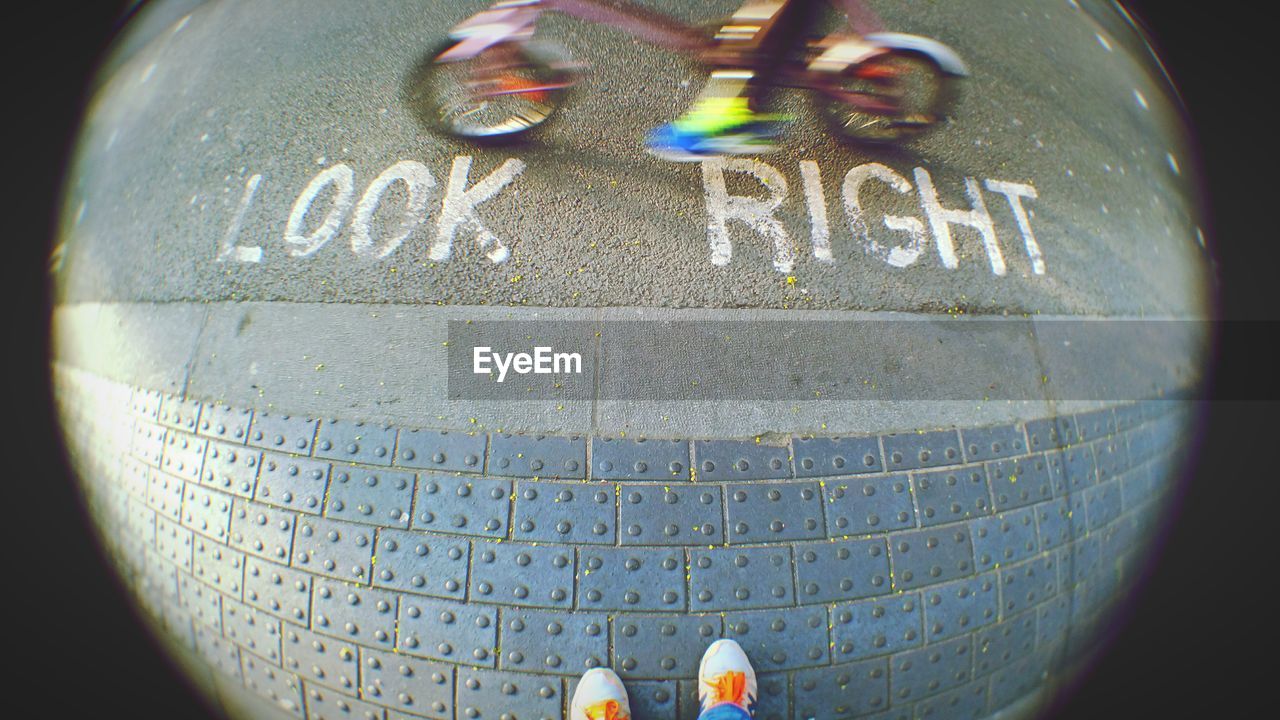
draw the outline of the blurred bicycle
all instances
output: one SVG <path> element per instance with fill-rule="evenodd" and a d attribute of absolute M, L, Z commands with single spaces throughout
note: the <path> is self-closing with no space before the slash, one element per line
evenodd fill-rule
<path fill-rule="evenodd" d="M 583 70 L 561 49 L 533 35 L 542 13 L 553 11 L 623 30 L 651 43 L 693 57 L 711 68 L 710 81 L 690 110 L 674 122 L 656 129 L 647 140 L 651 152 L 672 160 L 691 160 L 720 155 L 751 154 L 770 151 L 784 119 L 767 111 L 769 97 L 777 86 L 812 91 L 833 133 L 844 140 L 877 143 L 905 141 L 939 124 L 953 104 L 955 80 L 969 73 L 958 55 L 944 44 L 926 37 L 883 31 L 879 20 L 857 0 L 841 0 L 836 3 L 849 19 L 848 28 L 819 38 L 810 33 L 821 10 L 819 0 L 751 0 L 726 21 L 695 27 L 626 0 L 504 0 L 456 25 L 413 92 L 412 102 L 428 109 L 432 125 L 450 135 L 480 141 L 512 140 L 550 120 Z"/>

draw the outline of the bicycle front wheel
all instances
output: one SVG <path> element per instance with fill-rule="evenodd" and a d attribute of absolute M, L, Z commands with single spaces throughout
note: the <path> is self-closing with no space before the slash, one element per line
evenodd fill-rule
<path fill-rule="evenodd" d="M 824 114 L 833 132 L 844 140 L 868 143 L 905 142 L 936 126 L 950 109 L 954 98 L 954 78 L 944 73 L 935 61 L 922 54 L 904 51 L 888 51 L 849 68 L 839 78 L 823 91 Z"/>

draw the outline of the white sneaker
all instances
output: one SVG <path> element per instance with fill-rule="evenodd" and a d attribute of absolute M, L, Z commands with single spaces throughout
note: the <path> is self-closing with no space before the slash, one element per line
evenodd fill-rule
<path fill-rule="evenodd" d="M 569 720 L 632 720 L 628 696 L 621 680 L 610 668 L 593 668 L 585 673 L 578 683 L 571 702 Z"/>
<path fill-rule="evenodd" d="M 754 715 L 758 694 L 756 674 L 745 653 L 737 642 L 731 639 L 720 639 L 712 644 L 703 655 L 698 672 L 699 683 L 698 687 L 700 706 L 703 712 L 717 705 L 732 704 L 742 708 Z"/>

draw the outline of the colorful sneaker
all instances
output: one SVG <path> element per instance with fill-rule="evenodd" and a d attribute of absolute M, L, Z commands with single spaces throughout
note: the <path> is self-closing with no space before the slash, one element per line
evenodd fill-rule
<path fill-rule="evenodd" d="M 709 97 L 701 100 L 685 115 L 673 122 L 655 129 L 646 140 L 649 152 L 661 158 L 674 161 L 693 161 L 725 155 L 746 155 L 767 153 L 776 149 L 775 139 L 781 127 L 780 117 L 755 113 L 749 107 L 747 99 L 742 97 Z"/>
<path fill-rule="evenodd" d="M 574 693 L 571 703 L 569 720 L 632 720 L 628 696 L 620 678 L 612 670 L 605 668 L 593 668 L 585 673 L 581 678 Z"/>
<path fill-rule="evenodd" d="M 698 678 L 698 690 L 700 705 L 703 712 L 720 705 L 734 705 L 754 716 L 758 693 L 757 679 L 749 660 L 739 644 L 731 639 L 720 639 L 713 643 L 704 654 L 699 667 Z"/>

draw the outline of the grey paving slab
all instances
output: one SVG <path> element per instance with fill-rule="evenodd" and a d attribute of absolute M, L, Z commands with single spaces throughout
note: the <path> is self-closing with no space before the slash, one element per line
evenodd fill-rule
<path fill-rule="evenodd" d="M 291 556 L 298 516 L 292 512 L 250 503 L 241 498 L 234 498 L 231 514 L 231 524 L 228 543 L 241 551 L 280 563 L 288 562 Z"/>
<path fill-rule="evenodd" d="M 825 481 L 825 505 L 828 534 L 833 537 L 887 532 L 916 526 L 915 512 L 910 491 L 910 483 L 907 475 L 892 475 L 881 477 L 855 478 Z"/>
<path fill-rule="evenodd" d="M 1059 549 L 1071 541 L 1072 536 L 1070 512 L 1072 507 L 1066 498 L 1060 498 L 1052 501 L 1036 504 L 1033 508 L 1036 519 L 1040 550 L 1044 552 Z"/>
<path fill-rule="evenodd" d="M 1036 607 L 1035 611 L 1037 616 L 1037 635 L 1036 644 L 1040 647 L 1046 646 L 1058 641 L 1068 633 L 1071 611 L 1071 596 L 1067 593 L 1061 593 L 1049 598 Z"/>
<path fill-rule="evenodd" d="M 210 441 L 207 447 L 201 479 L 202 483 L 219 490 L 245 497 L 253 496 L 258 477 L 262 454 L 256 449 L 218 441 Z"/>
<path fill-rule="evenodd" d="M 181 509 L 185 484 L 183 480 L 162 471 L 153 470 L 148 471 L 148 484 L 146 502 L 160 517 L 177 522 L 181 520 Z"/>
<path fill-rule="evenodd" d="M 889 558 L 884 538 L 830 541 L 795 544 L 793 548 L 796 572 L 796 583 L 799 603 L 803 605 L 867 597 L 886 593 L 890 588 Z"/>
<path fill-rule="evenodd" d="M 972 638 L 966 636 L 897 654 L 889 660 L 889 681 L 891 701 L 894 705 L 910 702 L 962 686 L 972 679 L 973 665 Z"/>
<path fill-rule="evenodd" d="M 1044 455 L 1034 455 L 1026 458 L 996 461 L 987 464 L 987 473 L 992 492 L 995 510 L 1000 511 L 1022 507 L 1053 498 L 1052 479 Z"/>
<path fill-rule="evenodd" d="M 1059 556 L 1055 553 L 1048 552 L 1012 566 L 1002 567 L 999 571 L 1000 583 L 1001 613 L 1002 617 L 1010 617 L 1052 597 L 1057 594 L 1059 574 L 1057 565 Z"/>
<path fill-rule="evenodd" d="M 373 554 L 373 529 L 366 526 L 304 515 L 298 518 L 290 564 L 295 567 L 329 577 L 357 582 L 368 582 L 370 575 L 371 561 Z"/>
<path fill-rule="evenodd" d="M 700 440 L 693 442 L 698 478 L 703 481 L 780 479 L 793 477 L 790 446 L 750 440 Z"/>
<path fill-rule="evenodd" d="M 483 478 L 433 473 L 421 473 L 419 478 L 414 504 L 412 528 L 438 532 L 491 537 L 506 537 L 511 509 L 512 481 L 505 479 Z"/>
<path fill-rule="evenodd" d="M 842 664 L 831 667 L 798 671 L 793 675 L 794 713 L 797 718 L 846 718 L 868 714 L 887 708 L 889 701 L 888 660 L 881 658 Z"/>
<path fill-rule="evenodd" d="M 919 596 L 916 592 L 884 598 L 874 598 L 831 606 L 831 627 L 833 647 L 833 661 L 838 664 L 860 659 L 894 653 L 923 644 L 922 608 Z"/>
<path fill-rule="evenodd" d="M 161 469 L 165 472 L 188 481 L 196 482 L 200 479 L 203 460 L 208 440 L 203 438 L 171 429 L 166 435 Z"/>
<path fill-rule="evenodd" d="M 453 718 L 454 682 L 454 666 L 409 656 L 362 647 L 360 651 L 362 698 L 415 717 L 427 717 L 436 720 Z"/>
<path fill-rule="evenodd" d="M 241 652 L 243 680 L 245 687 L 269 700 L 274 706 L 300 718 L 304 717 L 304 708 L 302 700 L 302 684 L 298 677 L 292 673 L 285 671 L 275 663 L 266 661 L 250 652 Z"/>
<path fill-rule="evenodd" d="M 999 615 L 999 596 L 998 577 L 993 573 L 985 573 L 974 577 L 933 586 L 922 591 L 925 637 L 930 643 L 954 637 L 997 622 Z"/>
<path fill-rule="evenodd" d="M 1034 508 L 1021 508 L 974 521 L 971 526 L 971 535 L 976 565 L 979 572 L 1014 563 L 1036 554 L 1039 548 Z"/>
<path fill-rule="evenodd" d="M 730 544 L 751 544 L 822 538 L 826 536 L 823 513 L 823 498 L 817 482 L 792 483 L 753 483 L 733 484 L 724 486 Z"/>
<path fill-rule="evenodd" d="M 484 667 L 496 667 L 498 613 L 495 607 L 473 604 L 464 604 L 441 600 L 403 596 L 396 622 L 399 631 L 394 651 L 414 656 Z"/>
<path fill-rule="evenodd" d="M 245 559 L 244 580 L 244 601 L 251 606 L 303 626 L 310 626 L 311 591 L 313 575 L 252 557 Z"/>
<path fill-rule="evenodd" d="M 596 479 L 621 480 L 651 480 L 667 482 L 690 480 L 690 444 L 687 440 L 593 437 L 591 443 L 592 464 L 591 476 Z"/>
<path fill-rule="evenodd" d="M 185 486 L 181 516 L 181 521 L 183 525 L 198 533 L 217 541 L 226 542 L 231 523 L 232 501 L 231 496 L 190 482 Z"/>
<path fill-rule="evenodd" d="M 274 665 L 281 664 L 281 621 L 273 616 L 260 612 L 249 606 L 224 597 L 222 626 L 225 637 L 246 650 Z"/>
<path fill-rule="evenodd" d="M 235 407 L 225 404 L 209 402 L 203 404 L 198 424 L 198 434 L 208 437 L 230 442 L 243 444 L 247 441 L 249 428 L 251 424 L 253 411 L 249 408 Z"/>
<path fill-rule="evenodd" d="M 793 586 L 791 548 L 784 545 L 773 547 L 691 549 L 689 577 L 690 595 L 690 607 L 694 612 L 791 606 L 795 601 Z"/>
<path fill-rule="evenodd" d="M 331 468 L 324 512 L 329 517 L 382 526 L 408 528 L 410 521 L 410 513 L 415 486 L 415 474 L 396 471 L 336 465 Z"/>
<path fill-rule="evenodd" d="M 722 487 L 718 485 L 678 485 L 662 486 L 651 484 L 622 484 L 619 489 L 620 539 L 622 545 L 671 545 L 718 544 L 726 541 L 721 502 Z"/>
<path fill-rule="evenodd" d="M 228 596 L 240 598 L 245 582 L 246 556 L 241 552 L 228 547 L 219 542 L 199 536 L 195 536 L 192 543 L 192 557 L 191 574 L 197 579 L 217 589 Z"/>
<path fill-rule="evenodd" d="M 1076 444 L 1063 437 L 1064 432 L 1074 431 L 1074 421 L 1067 416 L 1054 416 L 1056 417 L 1037 418 L 1026 423 L 1025 429 L 1028 440 L 1028 449 L 1032 452 L 1042 452 L 1065 447 Z"/>
<path fill-rule="evenodd" d="M 881 472 L 883 468 L 879 438 L 874 436 L 862 437 L 802 437 L 792 438 L 795 472 L 797 477 L 829 477 Z"/>
<path fill-rule="evenodd" d="M 922 700 L 916 704 L 913 717 L 917 720 L 940 720 L 944 718 L 959 720 L 978 720 L 987 716 L 988 686 L 987 681 L 978 681 Z"/>
<path fill-rule="evenodd" d="M 221 602 L 222 594 L 211 587 L 197 580 L 190 573 L 180 572 L 178 576 L 178 589 L 179 603 L 190 615 L 194 622 L 208 626 L 221 631 Z"/>
<path fill-rule="evenodd" d="M 1096 531 L 1108 525 L 1117 519 L 1122 509 L 1121 488 L 1119 482 L 1110 479 L 1084 491 L 1084 497 L 1088 515 L 1088 523 L 1090 531 Z"/>
<path fill-rule="evenodd" d="M 282 628 L 282 638 L 283 668 L 303 679 L 307 686 L 318 685 L 337 690 L 350 696 L 359 696 L 359 646 L 353 642 L 317 634 L 285 622 Z M 310 715 L 313 699 L 308 695 L 308 714 Z"/>
<path fill-rule="evenodd" d="M 336 720 L 348 718 L 356 718 L 360 720 L 384 720 L 385 711 L 382 707 L 362 701 L 320 685 L 313 680 L 303 679 L 307 720 Z"/>
<path fill-rule="evenodd" d="M 612 545 L 616 543 L 616 486 L 611 483 L 563 483 L 517 480 L 515 491 L 515 502 L 512 526 L 515 539 L 522 540 L 577 544 L 601 544 Z"/>
<path fill-rule="evenodd" d="M 1102 439 L 1113 434 L 1116 430 L 1114 414 L 1110 408 L 1106 408 L 1086 413 L 1078 413 L 1075 417 L 1075 422 L 1079 432 L 1080 442 L 1089 442 Z"/>
<path fill-rule="evenodd" d="M 1035 648 L 1037 628 L 1037 617 L 1033 610 L 1004 620 L 998 625 L 978 631 L 974 636 L 974 677 L 984 676 L 1017 660 L 1021 660 L 1032 654 Z"/>
<path fill-rule="evenodd" d="M 157 514 L 155 524 L 155 548 L 159 555 L 182 570 L 192 571 L 193 533 L 162 514 Z"/>
<path fill-rule="evenodd" d="M 538 607 L 571 608 L 574 602 L 575 557 L 572 549 L 561 546 L 541 546 L 534 544 L 477 541 L 473 544 L 470 577 L 470 599 L 476 601 Z"/>
<path fill-rule="evenodd" d="M 563 720 L 563 703 L 561 681 L 548 676 L 482 670 L 471 668 L 459 668 L 457 672 L 456 705 L 459 716 L 473 718 L 499 718 L 513 708 L 520 708 L 520 717 L 528 717 L 532 720 Z"/>
<path fill-rule="evenodd" d="M 215 629 L 210 626 L 196 626 L 194 630 L 197 653 L 212 670 L 238 682 L 242 682 L 241 669 L 241 663 L 238 646 L 222 637 L 221 628 Z"/>
<path fill-rule="evenodd" d="M 992 512 L 987 475 L 984 465 L 975 465 L 967 467 L 936 471 L 911 473 L 912 486 L 919 511 L 921 526 L 930 526 L 988 515 Z"/>
<path fill-rule="evenodd" d="M 718 614 L 675 614 L 653 615 L 628 614 L 614 619 L 612 668 L 624 679 L 637 678 L 663 679 L 691 677 L 696 675 L 701 656 L 710 643 L 722 636 L 723 626 L 722 617 Z"/>
<path fill-rule="evenodd" d="M 190 434 L 197 433 L 197 424 L 202 404 L 198 399 L 190 398 L 184 398 L 177 394 L 166 394 L 161 395 L 161 402 L 159 410 L 155 417 L 161 424 Z"/>
<path fill-rule="evenodd" d="M 329 480 L 330 463 L 309 458 L 267 451 L 261 454 L 261 465 L 254 494 L 255 499 L 270 505 L 315 515 L 323 511 Z"/>
<path fill-rule="evenodd" d="M 335 419 L 320 420 L 316 435 L 314 453 L 316 457 L 337 461 L 373 465 L 390 465 L 395 451 L 396 430 L 392 427 L 361 422 Z"/>
<path fill-rule="evenodd" d="M 569 614 L 552 611 L 510 608 L 501 610 L 497 645 L 501 653 L 498 659 L 498 667 L 506 670 L 577 676 L 592 668 L 606 666 L 609 660 L 609 616 L 603 613 L 574 612 Z"/>
<path fill-rule="evenodd" d="M 1074 446 L 1064 449 L 1063 455 L 1067 478 L 1067 492 L 1073 493 L 1080 492 L 1096 483 L 1097 479 L 1095 461 L 1092 444 Z"/>
<path fill-rule="evenodd" d="M 479 432 L 453 432 L 438 430 L 414 429 L 400 429 L 397 435 L 395 465 L 402 467 L 477 473 L 482 471 L 488 442 L 487 434 Z"/>
<path fill-rule="evenodd" d="M 131 445 L 131 455 L 152 467 L 157 468 L 161 466 L 164 446 L 164 439 L 168 429 L 155 422 L 140 420 L 134 424 L 134 430 Z"/>
<path fill-rule="evenodd" d="M 797 609 L 761 610 L 730 612 L 724 618 L 726 637 L 732 638 L 740 644 L 758 673 L 779 672 L 798 668 L 829 665 L 831 657 L 827 607 L 816 606 Z"/>
<path fill-rule="evenodd" d="M 887 469 L 893 471 L 936 467 L 963 463 L 962 444 L 956 430 L 940 430 L 936 431 L 886 435 L 882 439 Z"/>
<path fill-rule="evenodd" d="M 897 533 L 888 537 L 894 589 L 911 589 L 974 574 L 973 548 L 970 529 L 962 524 L 918 531 Z"/>
<path fill-rule="evenodd" d="M 379 529 L 373 565 L 373 584 L 378 587 L 445 598 L 462 599 L 466 594 L 470 557 L 470 543 L 463 538 L 446 537 L 406 530 Z"/>
<path fill-rule="evenodd" d="M 1028 450 L 1024 427 L 1014 424 L 974 428 L 962 428 L 960 432 L 965 462 L 977 462 L 1026 454 Z"/>
<path fill-rule="evenodd" d="M 312 586 L 311 628 L 320 633 L 363 645 L 389 649 L 396 646 L 398 595 L 387 591 L 318 577 Z"/>
<path fill-rule="evenodd" d="M 1129 460 L 1126 445 L 1122 436 L 1111 436 L 1092 443 L 1096 460 L 1098 482 L 1103 483 L 1125 472 L 1129 466 Z"/>
<path fill-rule="evenodd" d="M 585 478 L 587 469 L 586 462 L 586 439 L 581 437 L 546 436 L 497 433 L 490 438 L 489 458 L 487 468 L 491 474 L 509 477 L 542 478 Z"/>
<path fill-rule="evenodd" d="M 581 547 L 578 551 L 577 570 L 578 608 L 590 610 L 667 611 L 681 610 L 687 607 L 686 576 L 687 572 L 683 548 L 603 548 Z"/>
<path fill-rule="evenodd" d="M 310 455 L 319 420 L 313 418 L 273 414 L 258 410 L 253 417 L 249 432 L 248 444 L 261 448 L 306 455 Z"/>

